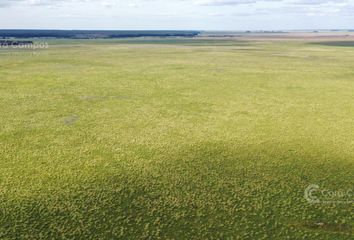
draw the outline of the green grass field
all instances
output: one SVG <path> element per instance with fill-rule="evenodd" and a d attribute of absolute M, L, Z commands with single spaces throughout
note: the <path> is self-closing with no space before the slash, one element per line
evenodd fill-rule
<path fill-rule="evenodd" d="M 353 196 L 346 196 L 349 201 L 311 204 L 304 198 L 304 190 L 313 183 L 324 189 L 354 192 L 354 49 L 352 44 L 324 44 L 296 41 L 253 41 L 176 39 L 172 40 L 117 40 L 95 41 L 49 40 L 50 48 L 34 51 L 0 50 L 0 239 L 337 239 L 354 239 L 354 209 Z"/>

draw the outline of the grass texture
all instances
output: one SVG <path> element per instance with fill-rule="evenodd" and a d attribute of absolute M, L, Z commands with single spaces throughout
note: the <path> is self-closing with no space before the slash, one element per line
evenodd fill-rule
<path fill-rule="evenodd" d="M 49 49 L 23 50 L 0 49 L 0 239 L 338 239 L 353 239 L 354 202 L 310 204 L 304 197 L 304 191 L 312 183 L 324 189 L 353 190 L 354 164 L 354 48 L 349 44 L 313 44 L 304 42 L 209 40 L 178 39 L 174 40 L 105 40 L 97 41 L 49 40 Z"/>

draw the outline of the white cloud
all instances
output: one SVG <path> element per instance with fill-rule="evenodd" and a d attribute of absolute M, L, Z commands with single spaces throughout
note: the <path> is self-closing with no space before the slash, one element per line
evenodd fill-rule
<path fill-rule="evenodd" d="M 232 5 L 249 4 L 258 2 L 255 0 L 201 0 L 199 1 L 195 1 L 196 6 L 197 5 L 204 6 L 219 6 Z"/>

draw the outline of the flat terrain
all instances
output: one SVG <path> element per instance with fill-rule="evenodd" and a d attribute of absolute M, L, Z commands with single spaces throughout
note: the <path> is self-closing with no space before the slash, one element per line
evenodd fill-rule
<path fill-rule="evenodd" d="M 311 204 L 304 198 L 304 190 L 313 183 L 324 189 L 354 192 L 354 43 L 340 39 L 324 42 L 317 39 L 303 41 L 273 40 L 246 41 L 231 38 L 220 39 L 49 40 L 49 49 L 24 50 L 0 49 L 0 239 L 337 239 L 354 239 L 354 209 L 353 196 L 347 196 L 348 202 L 339 202 L 337 197 L 334 202 Z"/>

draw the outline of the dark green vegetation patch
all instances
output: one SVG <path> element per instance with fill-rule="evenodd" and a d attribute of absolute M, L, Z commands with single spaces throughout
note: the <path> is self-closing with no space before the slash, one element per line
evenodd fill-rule
<path fill-rule="evenodd" d="M 197 35 L 200 33 L 197 31 L 127 31 L 104 31 L 82 30 L 0 30 L 0 38 L 58 38 L 81 39 L 86 39 L 109 38 L 120 38 L 143 37 L 192 37 Z"/>

